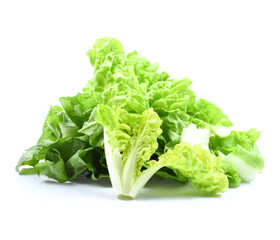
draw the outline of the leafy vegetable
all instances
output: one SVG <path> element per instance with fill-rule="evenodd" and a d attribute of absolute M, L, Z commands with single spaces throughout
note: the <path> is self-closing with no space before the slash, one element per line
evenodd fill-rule
<path fill-rule="evenodd" d="M 255 143 L 261 134 L 253 128 L 248 131 L 231 131 L 227 136 L 221 136 L 214 127 L 207 124 L 202 125 L 200 120 L 197 123 L 200 128 L 197 129 L 189 124 L 189 127 L 184 129 L 182 140 L 190 143 L 191 144 L 200 144 L 206 149 L 210 149 L 216 156 L 221 155 L 223 162 L 222 166 L 224 171 L 228 177 L 230 183 L 230 187 L 238 187 L 242 179 L 247 182 L 249 182 L 253 180 L 259 171 L 260 172 L 264 168 L 264 164 L 262 156 L 261 156 Z"/>
<path fill-rule="evenodd" d="M 64 182 L 78 178 L 81 174 L 85 174 L 93 180 L 97 180 L 103 177 L 110 177 L 114 189 L 117 195 L 128 198 L 135 198 L 152 176 L 166 178 L 185 183 L 190 182 L 197 190 L 215 193 L 225 192 L 230 187 L 238 187 L 242 181 L 251 181 L 264 167 L 263 160 L 256 145 L 260 133 L 254 129 L 247 131 L 234 131 L 230 129 L 233 124 L 220 108 L 204 99 L 197 99 L 195 93 L 190 89 L 191 81 L 187 78 L 177 80 L 170 78 L 166 72 L 158 72 L 158 63 L 152 63 L 146 58 L 140 55 L 135 51 L 126 55 L 120 42 L 112 38 L 103 38 L 96 40 L 92 49 L 87 52 L 91 65 L 95 68 L 93 77 L 77 96 L 60 97 L 61 106 L 51 106 L 44 123 L 42 134 L 36 145 L 28 149 L 24 152 L 15 169 L 23 174 L 35 172 L 40 175 L 45 175 L 60 182 Z M 222 134 L 220 130 L 226 130 L 227 134 Z"/>
<path fill-rule="evenodd" d="M 253 180 L 258 172 L 260 172 L 264 168 L 264 164 L 262 156 L 260 154 L 256 144 L 255 144 L 261 133 L 255 130 L 257 129 L 251 129 L 248 131 L 233 131 L 228 135 L 224 137 L 216 136 L 211 138 L 210 148 L 216 152 L 220 152 L 226 156 L 223 156 L 224 161 L 233 167 L 237 169 L 239 175 L 244 181 L 249 182 Z"/>

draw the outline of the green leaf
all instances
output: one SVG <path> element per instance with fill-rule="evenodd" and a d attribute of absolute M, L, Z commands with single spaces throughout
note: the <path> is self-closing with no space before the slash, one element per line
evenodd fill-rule
<path fill-rule="evenodd" d="M 36 170 L 33 168 L 26 168 L 22 169 L 19 173 L 21 175 L 33 175 L 37 174 Z"/>
<path fill-rule="evenodd" d="M 40 160 L 44 159 L 46 151 L 47 151 L 49 146 L 52 143 L 50 142 L 49 142 L 45 144 L 40 143 L 26 150 L 21 157 L 16 167 L 16 171 L 21 172 L 19 171 L 23 171 L 19 169 L 21 168 L 19 167 L 27 165 L 30 166 L 35 166 Z"/>
<path fill-rule="evenodd" d="M 169 149 L 173 149 L 176 144 L 180 143 L 183 129 L 187 127 L 189 123 L 189 116 L 186 112 L 189 99 L 188 93 L 189 91 L 188 87 L 191 83 L 190 79 L 184 78 L 185 79 L 178 80 L 166 79 L 162 80 L 162 79 L 150 86 L 148 90 L 149 102 L 150 104 L 159 115 L 163 122 L 161 126 L 163 133 L 158 139 L 159 147 L 155 153 L 159 156 L 164 153 Z M 177 171 L 165 167 L 158 171 L 157 175 L 166 177 L 167 178 L 179 181 L 183 181 L 188 182 L 188 180 L 184 177 Z"/>
<path fill-rule="evenodd" d="M 74 155 L 70 157 L 68 161 L 66 162 L 65 169 L 67 176 L 69 179 L 70 180 L 76 179 L 77 177 L 88 169 L 86 162 L 93 158 L 92 149 L 93 148 L 88 148 L 86 149 L 78 150 Z"/>
<path fill-rule="evenodd" d="M 128 66 L 132 66 L 136 76 L 139 82 L 142 87 L 147 88 L 154 83 L 164 78 L 168 78 L 168 73 L 164 76 L 162 76 L 162 74 L 157 73 L 158 68 L 158 64 L 159 63 L 151 64 L 149 60 L 144 57 L 140 55 L 135 51 L 133 52 L 128 54 L 126 58 L 126 65 Z"/>
<path fill-rule="evenodd" d="M 104 149 L 99 148 L 95 148 L 91 151 L 86 153 L 86 154 L 83 158 L 83 160 L 85 163 L 87 167 L 87 172 L 88 170 L 91 179 L 93 180 L 97 180 L 101 178 L 102 177 L 109 177 L 109 175 L 106 162 Z"/>
<path fill-rule="evenodd" d="M 187 94 L 189 85 L 192 84 L 190 80 L 186 78 L 179 80 L 173 80 L 159 81 L 152 85 L 149 89 L 148 93 L 150 106 L 157 112 L 161 115 L 161 112 L 167 112 L 176 111 L 180 110 L 186 112 L 189 98 Z"/>
<path fill-rule="evenodd" d="M 49 146 L 49 148 L 45 154 L 45 161 L 38 163 L 34 166 L 38 174 L 43 174 L 49 177 L 49 178 L 53 178 L 60 182 L 65 182 L 68 180 L 76 179 L 78 176 L 87 170 L 87 166 L 83 159 L 86 155 L 86 154 L 92 150 L 92 148 L 89 148 L 89 144 L 77 138 L 68 137 L 68 138 L 59 139 L 59 140 Z"/>
<path fill-rule="evenodd" d="M 65 165 L 63 161 L 60 161 L 56 163 L 47 160 L 44 162 L 40 163 L 35 166 L 35 169 L 38 174 L 38 175 L 42 175 L 42 174 L 54 179 L 61 183 L 67 182 L 68 178 L 65 172 Z"/>
<path fill-rule="evenodd" d="M 70 137 L 66 138 L 63 138 L 51 145 L 51 148 L 57 150 L 60 154 L 61 158 L 66 162 L 68 161 L 70 157 L 71 157 L 78 151 L 82 149 L 86 149 L 86 148 L 90 147 L 88 143 L 83 141 L 78 138 L 75 138 Z"/>
<path fill-rule="evenodd" d="M 84 106 L 88 107 L 88 108 L 92 109 L 97 106 L 98 102 L 98 99 L 96 93 L 95 95 L 94 81 L 95 80 L 91 79 L 86 86 L 86 87 L 83 88 L 82 93 L 78 93 L 77 96 L 77 100 Z"/>
<path fill-rule="evenodd" d="M 238 173 L 238 174 L 243 180 L 247 182 L 251 182 L 256 176 L 259 172 L 261 172 L 264 167 L 264 161 L 256 145 L 254 145 L 250 151 L 247 150 L 238 145 L 236 149 L 234 151 L 227 155 L 223 157 L 223 161 L 229 164 L 237 169 Z"/>
<path fill-rule="evenodd" d="M 90 58 L 92 63 L 95 67 L 95 73 L 90 85 L 93 87 L 98 103 L 112 108 L 119 107 L 123 108 L 129 112 L 141 113 L 148 108 L 148 100 L 146 96 L 146 90 L 139 82 L 135 74 L 133 66 L 126 65 L 125 67 L 124 54 L 121 44 L 114 39 L 105 38 L 97 41 L 93 49 L 88 52 Z"/>
<path fill-rule="evenodd" d="M 113 151 L 118 148 L 121 153 L 124 150 L 125 146 L 130 139 L 132 134 L 132 126 L 135 126 L 135 123 L 140 121 L 142 119 L 142 115 L 136 114 L 131 114 L 124 110 L 118 109 L 114 109 L 114 110 L 109 107 L 100 104 L 98 107 L 95 118 L 97 122 L 107 129 L 107 133 L 106 133 L 109 137 L 109 142 Z M 129 120 L 133 119 L 133 121 Z"/>
<path fill-rule="evenodd" d="M 125 60 L 125 56 L 122 44 L 117 40 L 112 38 L 105 37 L 96 40 L 92 50 L 88 50 L 87 54 L 90 59 L 92 66 L 94 66 L 95 71 L 99 70 L 101 67 L 105 65 L 107 61 L 112 62 L 112 66 L 115 66 L 119 64 L 123 64 Z"/>
<path fill-rule="evenodd" d="M 135 197 L 143 187 L 146 183 L 157 171 L 163 167 L 167 167 L 170 169 L 178 171 L 183 175 L 191 179 L 191 182 L 194 187 L 201 191 L 211 192 L 214 193 L 225 192 L 228 187 L 228 180 L 222 169 L 221 162 L 221 158 L 213 155 L 207 150 L 202 149 L 200 145 L 191 146 L 187 143 L 181 143 L 177 144 L 173 150 L 169 149 L 167 153 L 160 156 L 158 161 L 154 161 L 154 160 L 147 162 L 147 169 L 141 172 L 141 173 L 136 180 L 134 185 L 130 192 L 130 196 Z"/>
<path fill-rule="evenodd" d="M 210 192 L 222 192 L 226 191 L 228 187 L 228 183 L 227 179 L 222 170 L 221 165 L 221 159 L 212 155 L 208 150 L 202 149 L 201 145 L 192 146 L 186 143 L 181 143 L 176 146 L 174 150 L 170 150 L 159 158 L 159 162 L 172 169 L 177 169 L 184 175 L 191 178 L 191 183 L 199 190 Z"/>
<path fill-rule="evenodd" d="M 228 178 L 229 183 L 229 187 L 231 188 L 235 188 L 239 186 L 241 182 L 241 178 L 238 175 L 237 169 L 232 166 L 224 161 L 222 161 L 222 166 L 223 170 Z"/>
<path fill-rule="evenodd" d="M 167 167 L 162 167 L 162 168 L 158 170 L 155 174 L 155 176 L 162 178 L 164 178 L 176 181 L 182 183 L 187 183 L 189 182 L 189 178 L 185 176 L 179 171 L 175 169 L 171 169 Z"/>
<path fill-rule="evenodd" d="M 253 128 L 248 131 L 231 131 L 230 135 L 224 136 L 225 137 L 216 135 L 210 139 L 210 148 L 214 150 L 219 151 L 226 155 L 232 152 L 238 148 L 238 145 L 245 149 L 249 151 L 252 149 L 260 135 L 260 132 Z"/>
<path fill-rule="evenodd" d="M 66 175 L 65 168 L 65 163 L 63 159 L 61 158 L 60 154 L 57 150 L 53 149 L 52 151 L 46 153 L 46 160 L 43 162 L 36 164 L 35 167 L 34 167 L 39 176 L 43 174 L 49 177 L 50 178 L 56 179 L 59 182 L 65 182 L 68 180 L 68 176 Z"/>
<path fill-rule="evenodd" d="M 85 122 L 83 126 L 79 131 L 79 133 L 82 133 L 88 136 L 88 140 L 90 145 L 94 147 L 103 147 L 104 143 L 103 138 L 103 126 L 96 122 L 95 119 L 96 112 L 97 108 L 94 108 L 87 122 Z"/>
<path fill-rule="evenodd" d="M 228 118 L 222 111 L 222 110 L 212 103 L 211 103 L 204 99 L 200 99 L 196 101 L 194 101 L 194 95 L 192 91 L 190 91 L 190 101 L 188 104 L 188 114 L 189 114 L 194 118 L 196 118 L 201 120 L 214 126 L 222 126 L 229 127 L 233 125 L 231 121 Z"/>
<path fill-rule="evenodd" d="M 148 161 L 158 147 L 157 138 L 162 132 L 160 126 L 162 122 L 156 113 L 151 109 L 149 109 L 143 112 L 143 117 L 139 125 L 136 126 L 133 130 L 133 135 L 130 140 L 126 145 L 124 150 L 122 154 L 123 157 L 124 167 L 122 175 L 122 179 L 123 189 L 124 193 L 128 193 L 134 183 L 136 176 L 140 175 L 141 169 L 146 161 Z"/>
<path fill-rule="evenodd" d="M 55 132 L 54 133 L 51 127 L 50 129 L 49 119 L 50 119 L 54 116 L 56 116 L 62 112 L 63 112 L 63 108 L 62 108 L 59 106 L 51 106 L 47 115 L 44 122 L 42 135 L 40 137 L 38 141 L 38 143 L 42 143 L 46 141 L 51 141 L 53 142 L 57 140 L 59 135 L 59 133 Z"/>
<path fill-rule="evenodd" d="M 163 149 L 159 152 L 163 153 L 165 152 L 170 148 L 174 148 L 176 144 L 180 143 L 183 130 L 183 129 L 187 127 L 189 123 L 189 117 L 186 112 L 178 110 L 178 111 L 174 112 L 170 112 L 165 115 L 161 115 L 161 119 L 163 122 L 161 126 L 161 127 L 163 131 L 162 136 L 164 139 L 164 146 L 162 146 Z"/>
<path fill-rule="evenodd" d="M 223 160 L 232 166 L 237 169 L 239 176 L 244 180 L 248 182 L 252 181 L 255 177 L 258 172 L 261 172 L 264 167 L 264 161 L 255 143 L 260 136 L 260 132 L 256 131 L 256 129 L 251 129 L 248 131 L 232 131 L 228 136 L 222 137 L 217 135 L 210 138 L 209 146 L 216 154 L 220 152 L 225 155 L 223 158 Z"/>
<path fill-rule="evenodd" d="M 77 136 L 80 134 L 77 132 L 78 128 L 66 115 L 62 108 L 58 106 L 51 106 L 49 111 L 45 119 L 43 127 L 43 132 L 36 145 L 26 150 L 21 157 L 16 167 L 16 171 L 20 171 L 20 167 L 26 165 L 32 166 L 36 165 L 39 161 L 44 159 L 46 151 L 50 148 L 51 145 L 59 139 L 63 137 L 72 136 Z"/>
<path fill-rule="evenodd" d="M 148 161 L 158 147 L 157 138 L 161 133 L 160 126 L 162 122 L 157 114 L 151 109 L 144 111 L 142 115 L 130 113 L 120 114 L 121 112 L 125 113 L 125 111 L 120 111 L 115 108 L 116 112 L 105 106 L 99 106 L 104 110 L 100 116 L 100 120 L 97 114 L 96 120 L 105 127 L 106 131 L 104 131 L 105 151 L 108 168 L 113 187 L 117 194 L 128 195 L 131 188 L 136 178 L 140 173 L 141 169 L 146 161 Z"/>
<path fill-rule="evenodd" d="M 263 160 L 255 143 L 260 133 L 253 129 L 247 132 L 233 131 L 226 136 L 221 134 L 219 128 L 227 128 L 233 125 L 219 107 L 203 99 L 197 99 L 195 93 L 189 88 L 191 81 L 186 78 L 178 80 L 170 79 L 166 72 L 159 73 L 157 63 L 152 63 L 146 58 L 140 55 L 135 51 L 126 56 L 122 44 L 116 39 L 106 37 L 97 40 L 87 54 L 94 69 L 94 75 L 85 87 L 76 96 L 59 98 L 63 107 L 51 106 L 43 126 L 43 132 L 36 145 L 26 150 L 19 161 L 15 169 L 23 174 L 31 173 L 35 168 L 38 174 L 43 174 L 60 182 L 76 179 L 80 174 L 87 173 L 94 181 L 109 174 L 113 187 L 118 195 L 124 195 L 134 198 L 154 174 L 181 182 L 191 182 L 194 187 L 201 191 L 214 192 L 223 192 L 229 187 L 238 187 L 241 180 L 250 181 L 264 168 Z M 195 125 L 195 132 L 190 128 Z M 214 136 L 209 139 L 209 135 Z"/>
<path fill-rule="evenodd" d="M 88 119 L 92 110 L 92 108 L 82 104 L 79 100 L 78 96 L 73 96 L 75 97 L 62 97 L 61 96 L 60 101 L 67 115 L 72 121 L 74 123 L 79 127 L 82 127 L 83 125 Z"/>
<path fill-rule="evenodd" d="M 159 81 L 150 86 L 148 94 L 149 98 L 149 103 L 152 108 L 158 113 L 160 117 L 163 122 L 161 126 L 163 132 L 157 153 L 161 154 L 165 152 L 170 148 L 174 148 L 180 141 L 183 128 L 188 127 L 189 117 L 186 112 L 189 99 L 188 92 L 188 88 L 191 83 L 189 79 L 185 78 L 180 80 L 171 80 Z"/>

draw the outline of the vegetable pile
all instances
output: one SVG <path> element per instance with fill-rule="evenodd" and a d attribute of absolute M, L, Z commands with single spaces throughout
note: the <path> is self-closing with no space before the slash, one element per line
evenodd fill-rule
<path fill-rule="evenodd" d="M 252 128 L 248 131 L 235 131 L 230 128 L 234 125 L 225 114 L 215 105 L 203 99 L 197 99 L 193 91 L 189 88 L 191 81 L 186 78 L 179 80 L 170 79 L 166 72 L 158 73 L 158 64 L 153 64 L 135 51 L 126 55 L 120 42 L 112 38 L 101 38 L 96 41 L 93 47 L 87 54 L 94 69 L 94 76 L 83 90 L 75 96 L 59 98 L 62 106 L 51 106 L 43 126 L 43 132 L 36 145 L 26 150 L 19 161 L 16 170 L 25 173 L 36 171 L 39 175 L 43 174 L 62 183 L 67 181 L 76 179 L 80 175 L 85 173 L 93 180 L 97 180 L 103 177 L 109 177 L 116 195 L 134 199 L 152 176 L 166 178 L 185 183 L 190 182 L 196 190 L 217 193 L 225 192 L 229 187 L 238 187 L 242 181 L 249 182 L 264 168 L 263 159 L 255 144 L 261 133 Z M 221 130 L 228 129 L 228 134 L 221 134 Z"/>

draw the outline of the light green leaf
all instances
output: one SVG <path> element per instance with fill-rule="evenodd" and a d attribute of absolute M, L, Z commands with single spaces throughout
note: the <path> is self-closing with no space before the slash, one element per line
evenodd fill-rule
<path fill-rule="evenodd" d="M 196 101 L 194 101 L 194 94 L 191 90 L 190 93 L 190 101 L 188 104 L 188 111 L 187 109 L 188 114 L 195 118 L 199 119 L 214 126 L 222 126 L 229 127 L 233 125 L 232 123 L 219 107 L 218 108 L 215 104 L 211 103 L 204 99 L 200 99 Z"/>
<path fill-rule="evenodd" d="M 140 174 L 141 169 L 145 162 L 148 161 L 158 147 L 157 138 L 162 132 L 160 126 L 162 122 L 156 113 L 151 109 L 149 109 L 143 112 L 143 117 L 139 125 L 136 126 L 133 130 L 133 135 L 130 140 L 126 145 L 124 150 L 122 154 L 123 157 L 124 167 L 122 175 L 122 181 L 124 193 L 128 193 L 130 190 L 135 180 L 136 176 Z"/>
<path fill-rule="evenodd" d="M 238 148 L 238 145 L 247 150 L 250 151 L 256 142 L 260 135 L 260 132 L 253 128 L 248 131 L 231 131 L 230 135 L 224 136 L 225 137 L 216 135 L 210 139 L 210 148 L 216 151 L 219 151 L 226 155 L 232 152 Z"/>
<path fill-rule="evenodd" d="M 229 182 L 229 187 L 231 188 L 235 188 L 239 186 L 241 182 L 241 178 L 238 175 L 238 171 L 233 166 L 229 164 L 224 161 L 222 161 L 222 166 L 223 170 L 228 178 Z"/>
<path fill-rule="evenodd" d="M 192 84 L 190 80 L 186 78 L 179 80 L 173 80 L 159 81 L 152 85 L 149 89 L 148 93 L 150 106 L 157 112 L 161 115 L 161 112 L 167 112 L 176 111 L 180 110 L 186 112 L 189 98 L 187 94 L 189 85 Z"/>
<path fill-rule="evenodd" d="M 116 66 L 119 64 L 123 64 L 125 60 L 125 56 L 122 44 L 117 40 L 112 38 L 105 37 L 96 40 L 92 50 L 88 50 L 87 54 L 90 59 L 92 66 L 94 66 L 95 71 L 99 70 L 103 65 L 104 67 L 106 61 L 111 62 L 112 62 L 112 66 Z"/>
<path fill-rule="evenodd" d="M 158 161 L 153 160 L 146 163 L 147 169 L 141 172 L 141 173 L 136 180 L 134 185 L 130 192 L 130 196 L 134 197 L 138 194 L 140 190 L 146 183 L 160 168 L 165 167 L 178 171 L 186 177 L 190 178 L 193 186 L 199 190 L 209 192 L 217 193 L 226 191 L 228 187 L 228 180 L 222 169 L 221 162 L 221 158 L 213 155 L 207 150 L 202 149 L 200 145 L 191 146 L 187 143 L 181 143 L 177 144 L 173 150 L 168 150 L 167 153 L 160 156 Z"/>
<path fill-rule="evenodd" d="M 132 66 L 136 76 L 139 82 L 142 87 L 147 88 L 154 83 L 160 80 L 162 80 L 162 74 L 157 73 L 158 68 L 158 64 L 157 63 L 153 64 L 151 64 L 149 60 L 144 57 L 140 55 L 135 51 L 133 52 L 128 54 L 126 58 L 126 65 L 128 66 Z M 168 74 L 163 77 L 168 78 Z"/>
<path fill-rule="evenodd" d="M 256 129 L 251 129 L 248 131 L 232 131 L 228 136 L 222 137 L 217 135 L 210 138 L 209 148 L 217 154 L 221 153 L 224 155 L 223 160 L 224 161 L 232 166 L 237 169 L 239 176 L 244 180 L 248 182 L 252 181 L 255 177 L 258 172 L 261 172 L 264 167 L 264 161 L 255 143 L 260 136 L 260 132 L 256 131 Z"/>

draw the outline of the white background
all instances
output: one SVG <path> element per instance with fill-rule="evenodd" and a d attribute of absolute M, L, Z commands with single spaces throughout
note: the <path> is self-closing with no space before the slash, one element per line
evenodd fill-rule
<path fill-rule="evenodd" d="M 280 1 L 151 1 L 35 1 L 0 1 L 0 101 L 1 195 L 0 199 L 1 239 L 113 239 L 210 239 L 279 239 L 279 190 L 280 102 L 279 97 L 280 63 Z M 127 53 L 136 50 L 153 62 L 159 62 L 161 70 L 167 71 L 173 79 L 187 77 L 193 81 L 192 88 L 198 95 L 220 106 L 235 124 L 236 128 L 244 130 L 254 127 L 262 132 L 258 145 L 264 157 L 266 167 L 252 184 L 244 184 L 237 189 L 231 189 L 218 197 L 211 197 L 185 189 L 182 185 L 165 181 L 151 181 L 135 201 L 121 201 L 115 197 L 108 181 L 94 182 L 82 179 L 75 183 L 61 184 L 46 181 L 36 176 L 19 176 L 14 168 L 22 152 L 36 143 L 40 135 L 43 122 L 50 105 L 58 104 L 58 97 L 71 96 L 82 89 L 94 73 L 86 54 L 96 39 L 105 36 L 114 37 L 122 42 Z"/>

